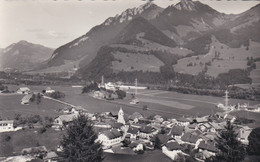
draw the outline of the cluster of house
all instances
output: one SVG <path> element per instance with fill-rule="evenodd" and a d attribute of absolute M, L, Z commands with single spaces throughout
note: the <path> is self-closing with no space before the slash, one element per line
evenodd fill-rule
<path fill-rule="evenodd" d="M 27 87 L 21 87 L 17 89 L 16 93 L 21 94 L 29 94 L 33 92 Z M 48 94 L 49 93 L 53 93 L 56 91 L 54 90 L 49 87 L 47 87 L 44 91 L 46 91 L 44 92 Z"/>
<path fill-rule="evenodd" d="M 28 105 L 30 103 L 30 99 L 31 99 L 34 92 L 33 92 L 27 87 L 21 87 L 17 89 L 16 93 L 25 95 L 21 100 L 21 104 L 24 105 Z M 55 90 L 54 90 L 49 87 L 48 87 L 44 90 L 45 94 L 50 94 L 55 92 Z"/>
<path fill-rule="evenodd" d="M 64 114 L 54 119 L 53 126 L 55 129 L 60 130 L 78 116 L 79 112 L 84 114 L 93 121 L 94 125 L 93 124 L 94 129 L 98 135 L 97 141 L 101 142 L 104 150 L 106 152 L 122 154 L 134 154 L 148 150 L 154 150 L 159 145 L 163 153 L 173 160 L 177 158 L 179 154 L 183 154 L 185 156 L 189 156 L 190 151 L 196 150 L 195 157 L 199 160 L 204 160 L 209 157 L 215 155 L 218 151 L 215 140 L 219 136 L 219 132 L 225 129 L 226 122 L 229 121 L 232 123 L 236 120 L 236 117 L 224 112 L 217 112 L 216 114 L 202 117 L 190 118 L 181 117 L 174 119 L 169 119 L 165 120 L 162 116 L 158 115 L 147 117 L 138 112 L 128 115 L 124 113 L 122 108 L 118 111 L 106 112 L 94 114 L 87 112 L 83 107 L 69 107 L 63 109 Z M 252 129 L 247 126 L 235 125 L 236 130 L 238 134 L 238 140 L 245 144 L 248 144 L 248 137 Z M 13 121 L 0 121 L 0 132 L 14 131 Z M 23 151 L 23 155 L 36 149 Z M 49 153 L 45 148 L 43 152 Z M 54 155 L 54 159 L 58 156 Z"/>
<path fill-rule="evenodd" d="M 171 119 L 165 120 L 162 116 L 158 115 L 148 119 L 141 114 L 136 112 L 129 116 L 124 114 L 122 108 L 117 112 L 107 112 L 96 114 L 84 113 L 94 121 L 94 128 L 98 135 L 97 141 L 101 142 L 104 150 L 107 152 L 125 154 L 134 154 L 139 151 L 150 150 L 155 149 L 156 141 L 160 141 L 162 152 L 173 160 L 177 158 L 178 154 L 188 155 L 187 148 L 191 150 L 197 150 L 196 157 L 199 160 L 204 160 L 209 157 L 215 155 L 218 151 L 215 140 L 218 136 L 220 131 L 224 129 L 227 121 L 234 122 L 236 117 L 226 113 L 220 112 L 213 115 L 194 118 L 186 118 L 182 117 L 175 119 Z M 69 114 L 62 115 L 56 118 L 54 122 L 56 126 L 60 127 L 64 126 L 64 123 L 68 123 L 74 119 L 77 115 L 78 110 L 74 108 L 70 110 Z M 236 125 L 236 130 L 238 134 L 238 140 L 245 144 L 249 144 L 247 139 L 252 129 L 246 126 L 240 126 Z"/>
<path fill-rule="evenodd" d="M 112 83 L 114 82 L 109 82 L 107 83 L 103 83 L 99 84 L 99 88 L 105 88 L 105 89 L 114 91 L 118 89 L 122 90 L 137 89 L 142 90 L 140 89 L 144 90 L 142 89 L 147 89 L 147 87 L 138 86 L 128 85 L 123 85 L 123 83 L 121 82 Z"/>

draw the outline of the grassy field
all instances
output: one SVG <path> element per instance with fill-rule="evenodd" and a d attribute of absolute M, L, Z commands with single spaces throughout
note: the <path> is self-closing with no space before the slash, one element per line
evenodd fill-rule
<path fill-rule="evenodd" d="M 1 133 L 0 136 L 0 142 L 1 140 L 0 149 L 0 157 L 3 156 L 9 156 L 16 153 L 20 153 L 23 148 L 33 147 L 40 146 L 44 146 L 49 150 L 56 150 L 56 146 L 58 145 L 60 141 L 62 136 L 62 132 L 58 131 L 53 130 L 55 129 L 49 128 L 51 129 L 47 129 L 47 131 L 42 134 L 37 131 L 40 129 L 30 129 L 20 130 L 15 132 L 11 132 Z M 11 138 L 9 141 L 5 141 L 6 136 L 10 136 Z"/>
<path fill-rule="evenodd" d="M 252 77 L 252 82 L 255 83 L 256 83 L 260 84 L 260 62 L 256 62 L 256 69 L 252 70 L 250 74 L 251 79 Z"/>
<path fill-rule="evenodd" d="M 163 66 L 164 64 L 164 63 L 153 55 L 139 54 L 127 53 L 117 52 L 112 54 L 114 56 L 116 60 L 121 60 L 119 61 L 113 61 L 112 63 L 112 67 L 114 71 L 114 72 L 121 71 L 138 71 L 142 70 L 145 71 L 160 72 L 160 66 Z"/>
<path fill-rule="evenodd" d="M 260 113 L 257 113 L 245 111 L 235 111 L 237 112 L 232 112 L 231 114 L 236 116 L 239 117 L 244 118 L 251 119 L 255 120 L 255 123 L 249 124 L 247 125 L 250 127 L 255 128 L 260 126 Z"/>
<path fill-rule="evenodd" d="M 133 93 L 133 90 L 127 93 L 127 98 L 123 100 L 108 101 L 95 99 L 87 94 L 81 94 L 81 88 L 73 88 L 70 86 L 53 86 L 52 88 L 56 90 L 64 92 L 67 95 L 62 100 L 74 105 L 83 107 L 92 113 L 102 112 L 117 111 L 122 107 L 125 113 L 129 115 L 135 112 L 139 112 L 146 116 L 158 114 L 168 118 L 176 118 L 182 116 L 202 116 L 216 113 L 222 111 L 215 106 L 219 103 L 224 103 L 224 98 L 219 97 L 194 95 L 184 94 L 166 91 L 154 90 L 139 90 L 137 96 L 141 102 L 137 105 L 130 105 L 129 103 L 131 100 L 130 93 Z M 33 113 L 45 115 L 58 115 L 56 111 L 58 109 L 65 106 L 52 101 L 47 101 L 43 100 L 41 104 L 42 104 L 40 109 L 40 105 L 38 109 L 36 105 L 31 105 L 27 108 L 25 105 L 21 105 L 18 98 L 14 106 L 8 106 L 13 99 L 8 101 L 9 100 L 1 99 L 4 101 L 0 103 L 3 105 L 0 107 L 1 113 L 11 114 L 11 118 L 15 113 L 19 112 L 27 114 Z M 241 100 L 235 99 L 230 99 L 230 104 L 244 103 L 248 103 L 251 105 L 260 104 L 256 101 Z M 40 91 L 47 87 L 41 86 L 31 86 L 30 88 L 36 91 Z M 143 110 L 144 105 L 148 105 L 148 110 Z"/>
<path fill-rule="evenodd" d="M 104 155 L 105 157 L 104 162 L 123 162 L 121 161 L 128 162 L 138 161 L 155 162 L 160 162 L 158 161 L 165 162 L 170 162 L 171 160 L 159 150 L 154 150 L 156 151 L 148 151 L 141 155 L 123 155 L 113 154 L 105 153 Z"/>
<path fill-rule="evenodd" d="M 20 114 L 24 116 L 35 115 L 47 116 L 54 117 L 58 116 L 60 114 L 57 110 L 66 106 L 53 101 L 41 98 L 41 103 L 37 105 L 36 103 L 31 103 L 28 105 L 23 105 L 21 104 L 21 100 L 24 95 L 0 95 L 0 115 L 3 120 L 8 119 L 13 119 L 15 114 Z"/>
<path fill-rule="evenodd" d="M 211 65 L 206 67 L 208 68 L 207 73 L 208 75 L 216 77 L 218 74 L 227 72 L 231 69 L 246 69 L 247 67 L 247 57 L 259 58 L 259 43 L 251 41 L 250 44 L 248 51 L 247 49 L 246 51 L 246 47 L 235 48 L 231 48 L 221 43 L 214 37 L 212 37 L 212 42 L 210 45 L 210 50 L 206 55 L 202 55 L 190 57 L 188 57 L 178 60 L 178 62 L 174 67 L 175 71 L 188 74 L 196 75 L 200 72 L 205 69 L 205 63 L 209 62 L 210 60 L 211 64 Z M 254 71 L 253 73 L 252 71 L 251 77 L 253 78 L 257 78 Z M 215 54 L 219 54 L 219 58 L 212 61 L 213 58 L 215 58 Z M 191 66 L 186 66 L 191 63 L 193 65 Z"/>

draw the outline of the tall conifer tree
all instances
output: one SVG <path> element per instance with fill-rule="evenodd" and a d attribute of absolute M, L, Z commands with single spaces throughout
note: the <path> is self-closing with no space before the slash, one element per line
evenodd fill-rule
<path fill-rule="evenodd" d="M 66 133 L 63 137 L 62 142 L 61 140 L 62 151 L 60 156 L 62 160 L 62 161 L 73 162 L 99 162 L 103 160 L 103 152 L 101 144 L 102 143 L 96 142 L 97 136 L 93 129 L 93 125 L 91 120 L 88 119 L 85 115 L 81 114 L 79 114 L 77 118 L 74 119 L 72 123 L 68 125 L 66 129 Z"/>

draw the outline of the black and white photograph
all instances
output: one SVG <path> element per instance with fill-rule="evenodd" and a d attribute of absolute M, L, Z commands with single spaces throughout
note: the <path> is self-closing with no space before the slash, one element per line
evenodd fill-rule
<path fill-rule="evenodd" d="M 0 0 L 0 162 L 7 162 L 205 162 L 260 162 L 260 0 Z"/>

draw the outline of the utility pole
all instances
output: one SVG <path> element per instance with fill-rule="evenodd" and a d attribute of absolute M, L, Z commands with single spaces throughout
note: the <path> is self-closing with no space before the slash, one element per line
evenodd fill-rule
<path fill-rule="evenodd" d="M 229 102 L 228 96 L 229 98 L 228 93 L 228 91 L 226 89 L 225 94 L 225 105 L 227 108 L 228 104 L 228 100 Z"/>
<path fill-rule="evenodd" d="M 104 76 L 102 75 L 101 85 L 104 86 Z"/>
<path fill-rule="evenodd" d="M 135 96 L 137 96 L 137 77 L 135 80 Z"/>

